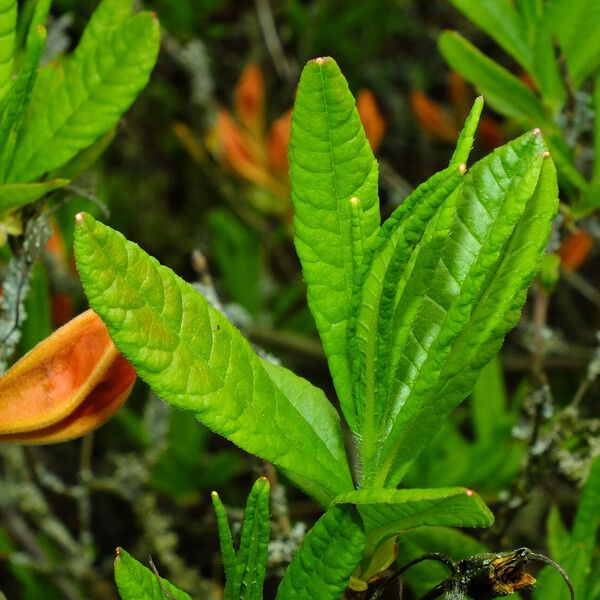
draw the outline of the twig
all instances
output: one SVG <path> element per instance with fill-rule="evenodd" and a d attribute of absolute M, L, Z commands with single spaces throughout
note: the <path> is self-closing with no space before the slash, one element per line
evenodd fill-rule
<path fill-rule="evenodd" d="M 294 76 L 293 70 L 284 52 L 277 30 L 273 14 L 269 0 L 255 0 L 258 20 L 268 50 L 278 75 L 288 81 L 292 80 Z"/>

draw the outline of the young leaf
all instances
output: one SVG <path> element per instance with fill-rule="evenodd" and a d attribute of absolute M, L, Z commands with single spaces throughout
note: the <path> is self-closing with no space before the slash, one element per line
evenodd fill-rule
<path fill-rule="evenodd" d="M 445 31 L 438 40 L 440 50 L 449 65 L 466 79 L 475 85 L 492 107 L 499 112 L 518 121 L 540 126 L 547 120 L 540 102 L 529 88 L 515 76 L 482 53 L 457 32 Z"/>
<path fill-rule="evenodd" d="M 4 100 L 10 88 L 14 61 L 15 43 L 15 35 L 17 19 L 17 0 L 0 0 L 0 103 Z"/>
<path fill-rule="evenodd" d="M 480 119 L 484 104 L 483 96 L 479 96 L 475 101 L 462 129 L 456 144 L 456 148 L 453 154 L 450 162 L 450 166 L 458 166 L 466 163 L 471 152 L 477 127 Z"/>
<path fill-rule="evenodd" d="M 154 573 L 131 556 L 123 548 L 118 548 L 115 563 L 115 580 L 121 600 L 192 600 L 191 596 L 176 587 L 164 578 L 160 578 Z"/>
<path fill-rule="evenodd" d="M 438 489 L 360 489 L 342 494 L 333 501 L 337 504 L 352 504 L 356 505 L 364 524 L 366 539 L 365 556 L 371 556 L 374 552 L 385 540 L 396 536 L 404 530 L 422 526 L 489 527 L 494 523 L 493 515 L 478 495 L 469 489 L 461 488 L 442 488 Z"/>
<path fill-rule="evenodd" d="M 531 70 L 532 64 L 532 52 L 527 43 L 526 31 L 522 20 L 513 3 L 509 0 L 451 0 L 452 4 L 458 9 L 469 19 L 475 23 L 482 29 L 519 63 L 526 70 Z"/>
<path fill-rule="evenodd" d="M 390 321 L 399 289 L 403 289 L 400 279 L 405 264 L 417 244 L 422 238 L 426 225 L 439 207 L 459 187 L 464 169 L 457 167 L 451 167 L 434 176 L 417 188 L 387 220 L 370 247 L 364 262 L 364 272 L 358 282 L 353 295 L 353 305 L 356 318 L 350 322 L 349 330 L 355 360 L 352 371 L 358 376 L 354 380 L 354 407 L 357 425 L 355 430 L 359 435 L 363 486 L 374 476 L 374 458 L 380 444 L 377 432 L 382 417 L 381 408 L 384 402 L 380 397 L 388 391 L 388 379 L 386 367 L 389 363 L 389 343 L 392 330 Z"/>
<path fill-rule="evenodd" d="M 325 505 L 336 495 L 353 487 L 344 449 L 339 417 L 321 391 L 284 368 L 272 365 L 259 358 L 238 331 L 193 288 L 121 235 L 96 221 L 90 215 L 79 215 L 75 238 L 75 250 L 79 272 L 89 301 L 107 325 L 115 343 L 162 399 L 174 405 L 194 412 L 200 421 L 244 449 L 279 466 L 306 492 Z"/>
<path fill-rule="evenodd" d="M 89 310 L 74 319 L 45 339 L 8 370 L 0 379 L 0 442 L 28 444 L 52 443 L 67 440 L 86 434 L 100 426 L 120 408 L 127 398 L 135 381 L 135 372 L 131 366 L 116 350 L 103 323 L 93 311 Z"/>
<path fill-rule="evenodd" d="M 154 65 L 159 45 L 159 26 L 155 16 L 149 13 L 141 13 L 126 20 L 112 30 L 95 45 L 89 44 L 89 49 L 68 65 L 64 79 L 37 113 L 33 115 L 23 136 L 17 146 L 12 167 L 8 175 L 9 181 L 28 181 L 35 179 L 70 160 L 76 153 L 91 144 L 114 125 L 147 82 L 151 70 Z"/>
<path fill-rule="evenodd" d="M 466 177 L 461 191 L 446 202 L 429 224 L 425 235 L 406 268 L 406 282 L 396 304 L 393 331 L 397 332 L 390 350 L 390 371 L 393 378 L 378 439 L 384 439 L 376 469 L 380 483 L 385 472 L 389 474 L 386 485 L 395 487 L 416 455 L 432 436 L 452 408 L 469 393 L 479 369 L 490 360 L 508 329 L 513 326 L 546 243 L 557 204 L 555 171 L 538 133 L 534 131 L 499 149 L 475 165 Z"/>
<path fill-rule="evenodd" d="M 558 38 L 562 50 L 566 59 L 567 68 L 573 85 L 575 89 L 579 88 L 589 76 L 595 73 L 600 66 L 600 0 L 555 0 L 547 4 L 548 27 Z"/>
<path fill-rule="evenodd" d="M 351 397 L 351 375 L 348 346 L 348 322 L 351 316 L 351 294 L 356 275 L 352 249 L 351 198 L 358 197 L 363 212 L 362 229 L 366 246 L 376 233 L 380 222 L 377 189 L 378 169 L 346 82 L 334 60 L 330 58 L 319 58 L 307 63 L 300 80 L 293 115 L 289 152 L 292 194 L 295 210 L 295 242 L 308 290 L 308 302 L 322 340 L 343 413 L 351 428 L 356 429 Z"/>
<path fill-rule="evenodd" d="M 232 536 L 225 508 L 216 491 L 211 493 L 211 497 L 217 521 L 221 554 L 225 576 L 226 583 L 224 593 L 224 600 L 235 600 L 232 594 L 232 590 L 236 576 L 236 567 L 237 559 L 233 543 Z"/>
<path fill-rule="evenodd" d="M 249 495 L 245 509 L 239 550 L 236 561 L 234 582 L 231 592 L 231 600 L 262 600 L 264 581 L 268 556 L 268 545 L 270 534 L 269 507 L 269 481 L 265 478 L 260 478 L 255 483 Z"/>
<path fill-rule="evenodd" d="M 308 533 L 287 570 L 277 592 L 276 600 L 305 600 L 309 598 L 317 598 L 321 600 L 338 600 L 346 588 L 348 581 L 361 559 L 364 548 L 364 533 L 362 524 L 356 508 L 351 505 L 334 505 L 325 513 Z"/>

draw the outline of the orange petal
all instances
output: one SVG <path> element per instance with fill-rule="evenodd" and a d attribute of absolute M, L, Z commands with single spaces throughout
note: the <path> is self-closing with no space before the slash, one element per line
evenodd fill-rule
<path fill-rule="evenodd" d="M 255 64 L 251 64 L 245 68 L 240 77 L 235 90 L 235 107 L 236 113 L 241 123 L 245 127 L 255 136 L 260 139 L 264 134 L 264 86 L 262 72 L 259 66 Z"/>
<path fill-rule="evenodd" d="M 367 137 L 374 152 L 378 149 L 385 133 L 386 129 L 386 123 L 382 116 L 378 105 L 374 95 L 370 90 L 361 90 L 357 97 L 357 109 L 363 125 Z"/>
<path fill-rule="evenodd" d="M 269 133 L 267 142 L 268 146 L 269 165 L 274 172 L 278 173 L 287 173 L 288 169 L 288 148 L 290 139 L 292 110 L 291 109 L 273 123 Z"/>
<path fill-rule="evenodd" d="M 564 269 L 573 271 L 578 269 L 587 259 L 594 245 L 594 240 L 590 234 L 584 230 L 579 230 L 564 239 L 558 253 L 561 261 L 561 265 Z"/>
<path fill-rule="evenodd" d="M 135 380 L 135 372 L 132 366 L 118 353 L 103 323 L 93 311 L 88 310 L 65 325 L 39 344 L 14 365 L 0 380 L 0 441 L 28 443 L 44 443 L 69 439 L 82 435 L 100 426 L 120 407 L 127 397 Z"/>
<path fill-rule="evenodd" d="M 454 143 L 458 136 L 458 129 L 454 121 L 440 105 L 428 97 L 420 90 L 416 90 L 410 93 L 410 103 L 415 118 L 424 130 L 433 136 L 449 142 Z"/>

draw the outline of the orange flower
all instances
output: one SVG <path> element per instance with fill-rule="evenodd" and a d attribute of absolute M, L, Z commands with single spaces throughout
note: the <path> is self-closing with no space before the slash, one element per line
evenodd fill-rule
<path fill-rule="evenodd" d="M 587 259 L 594 245 L 594 240 L 590 234 L 584 230 L 579 230 L 564 239 L 558 252 L 562 267 L 567 270 L 572 271 L 579 269 Z"/>
<path fill-rule="evenodd" d="M 437 138 L 452 144 L 456 142 L 459 132 L 472 104 L 471 100 L 472 96 L 464 79 L 453 71 L 450 76 L 448 87 L 448 94 L 452 103 L 451 110 L 428 97 L 422 90 L 415 90 L 411 92 L 410 97 L 411 108 L 415 119 L 424 131 Z M 504 136 L 501 129 L 496 121 L 486 116 L 481 116 L 476 135 L 485 149 L 492 149 L 504 143 Z"/>
<path fill-rule="evenodd" d="M 291 109 L 274 121 L 267 132 L 265 124 L 265 92 L 262 71 L 258 65 L 252 64 L 245 68 L 236 86 L 234 102 L 234 114 L 224 108 L 218 110 L 214 129 L 207 137 L 207 144 L 226 165 L 241 178 L 268 193 L 259 198 L 248 195 L 248 200 L 255 203 L 257 209 L 274 214 L 291 215 L 291 211 L 286 209 L 290 202 L 290 190 L 287 155 L 291 128 Z M 378 147 L 384 134 L 386 126 L 372 92 L 364 90 L 358 95 L 357 105 L 367 136 L 374 150 Z M 174 131 L 193 157 L 200 161 L 203 156 L 189 129 L 184 124 L 176 124 Z"/>
<path fill-rule="evenodd" d="M 15 364 L 0 379 L 0 441 L 25 444 L 38 444 L 59 442 L 85 435 L 105 423 L 122 405 L 128 397 L 136 378 L 135 370 L 119 353 L 112 342 L 106 328 L 98 316 L 89 309 L 59 329 L 39 344 Z"/>

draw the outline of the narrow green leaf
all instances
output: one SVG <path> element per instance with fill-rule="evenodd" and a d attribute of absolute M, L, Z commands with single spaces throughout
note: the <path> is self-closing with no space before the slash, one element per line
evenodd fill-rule
<path fill-rule="evenodd" d="M 594 459 L 587 479 L 581 495 L 573 526 L 572 537 L 574 543 L 581 545 L 585 553 L 591 558 L 594 550 L 596 536 L 600 523 L 600 456 Z"/>
<path fill-rule="evenodd" d="M 459 187 L 464 169 L 457 167 L 451 167 L 434 176 L 417 188 L 387 220 L 369 249 L 364 263 L 365 271 L 354 295 L 354 313 L 358 316 L 350 322 L 349 330 L 355 360 L 353 365 L 354 379 L 354 407 L 360 444 L 362 485 L 366 485 L 374 475 L 374 458 L 381 443 L 377 433 L 382 416 L 383 401 L 380 396 L 387 394 L 389 386 L 389 347 L 392 330 L 391 320 L 397 296 L 404 287 L 401 277 L 406 262 L 422 237 L 427 224 L 437 209 Z"/>
<path fill-rule="evenodd" d="M 28 108 L 38 71 L 38 67 L 45 47 L 46 35 L 46 29 L 41 25 L 37 25 L 29 34 L 27 38 L 27 48 L 24 63 L 6 100 L 6 109 L 1 116 L 0 127 L 0 181 L 4 181 L 13 159 L 16 142 Z"/>
<path fill-rule="evenodd" d="M 9 174 L 10 181 L 35 179 L 65 163 L 115 125 L 121 115 L 131 104 L 139 92 L 146 84 L 155 62 L 159 44 L 159 26 L 155 16 L 149 13 L 141 13 L 121 23 L 98 45 L 92 46 L 76 60 L 69 64 L 64 79 L 40 110 L 30 120 L 27 130 L 18 143 L 12 168 Z"/>
<path fill-rule="evenodd" d="M 600 0 L 554 0 L 547 5 L 548 19 L 548 27 L 559 39 L 561 49 L 565 56 L 568 70 L 574 87 L 578 89 L 588 77 L 596 72 L 600 66 Z"/>
<path fill-rule="evenodd" d="M 528 286 L 535 272 L 546 243 L 557 204 L 556 176 L 552 162 L 545 151 L 541 136 L 533 132 L 499 149 L 475 165 L 465 178 L 461 192 L 449 199 L 429 224 L 425 235 L 406 269 L 407 284 L 397 303 L 393 330 L 397 332 L 390 353 L 394 382 L 385 405 L 386 412 L 378 439 L 385 439 L 379 459 L 378 480 L 391 469 L 386 485 L 395 487 L 407 468 L 453 408 L 470 392 L 480 368 L 484 366 L 498 349 L 505 334 L 516 322 Z"/>
<path fill-rule="evenodd" d="M 245 509 L 239 550 L 237 558 L 234 582 L 232 589 L 232 600 L 262 600 L 264 581 L 268 556 L 268 545 L 270 534 L 269 507 L 269 484 L 267 478 L 260 478 L 255 483 L 249 495 Z"/>
<path fill-rule="evenodd" d="M 350 577 L 361 560 L 364 548 L 364 533 L 362 524 L 356 508 L 351 505 L 334 505 L 325 513 L 308 533 L 286 572 L 277 592 L 276 600 L 306 600 L 316 598 L 320 600 L 338 600 L 345 590 Z"/>
<path fill-rule="evenodd" d="M 352 504 L 356 505 L 364 523 L 366 537 L 365 556 L 371 556 L 384 541 L 398 535 L 404 530 L 422 526 L 489 527 L 494 523 L 493 515 L 479 496 L 471 490 L 464 488 L 441 488 L 439 489 L 361 489 L 342 494 L 333 501 L 337 504 Z"/>
<path fill-rule="evenodd" d="M 136 560 L 120 547 L 115 561 L 115 581 L 122 600 L 193 600 L 187 593 L 179 589 L 163 578 L 159 578 L 149 569 Z"/>
<path fill-rule="evenodd" d="M 220 545 L 221 556 L 224 570 L 226 583 L 224 593 L 224 600 L 236 600 L 232 593 L 233 588 L 236 576 L 236 569 L 237 559 L 233 544 L 232 537 L 225 508 L 216 491 L 211 493 L 211 497 L 217 521 Z"/>
<path fill-rule="evenodd" d="M 15 38 L 17 18 L 17 0 L 0 0 L 0 103 L 4 100 L 11 86 L 15 49 Z"/>
<path fill-rule="evenodd" d="M 450 162 L 450 166 L 458 166 L 462 164 L 466 164 L 473 146 L 474 138 L 484 105 L 484 99 L 480 95 L 475 101 L 460 133 L 457 141 L 456 148 Z"/>
<path fill-rule="evenodd" d="M 502 114 L 533 126 L 541 126 L 547 121 L 540 102 L 533 92 L 521 81 L 515 76 L 485 55 L 458 33 L 451 31 L 446 31 L 440 36 L 438 41 L 440 50 L 448 64 L 476 87 L 494 109 Z"/>
<path fill-rule="evenodd" d="M 533 62 L 531 49 L 528 45 L 526 31 L 523 20 L 511 0 L 451 0 L 451 3 L 469 19 L 476 24 L 492 38 L 526 70 L 531 70 Z"/>
<path fill-rule="evenodd" d="M 380 221 L 377 190 L 378 169 L 347 84 L 335 61 L 330 58 L 319 58 L 308 63 L 302 73 L 294 106 L 289 154 L 292 194 L 295 210 L 295 242 L 308 289 L 308 302 L 322 340 L 342 410 L 351 428 L 355 428 L 355 417 L 352 407 L 347 323 L 351 317 L 351 299 L 354 280 L 356 276 L 352 242 L 351 198 L 359 197 L 363 214 L 362 227 L 365 240 L 369 242 L 376 233 Z"/>
<path fill-rule="evenodd" d="M 249 452 L 272 462 L 284 470 L 310 495 L 325 505 L 336 495 L 353 487 L 345 453 L 339 418 L 322 392 L 291 372 L 260 359 L 239 332 L 193 288 L 117 232 L 84 214 L 79 216 L 75 239 L 75 249 L 79 272 L 90 304 L 106 323 L 116 345 L 133 364 L 141 377 L 149 383 L 161 398 L 173 405 L 193 411 L 201 422 Z"/>
<path fill-rule="evenodd" d="M 46 194 L 54 190 L 68 185 L 70 181 L 66 179 L 54 179 L 43 182 L 34 183 L 0 184 L 0 213 L 11 210 L 15 210 L 40 198 Z"/>

